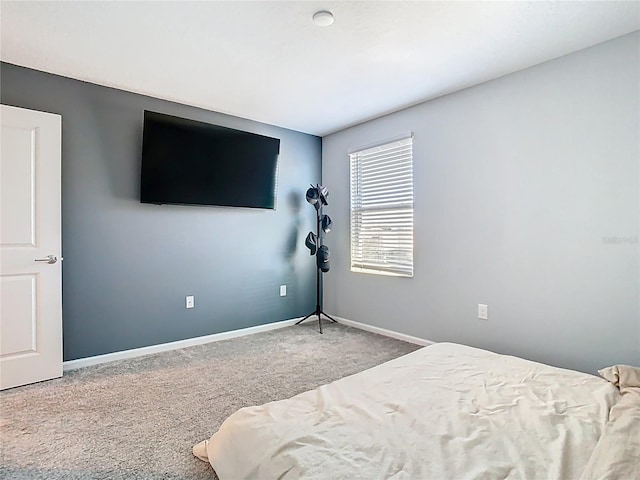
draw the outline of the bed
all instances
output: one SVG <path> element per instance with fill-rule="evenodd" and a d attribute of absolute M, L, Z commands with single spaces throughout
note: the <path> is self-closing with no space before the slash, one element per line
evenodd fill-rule
<path fill-rule="evenodd" d="M 640 478 L 640 369 L 618 366 L 603 370 L 603 378 L 451 343 L 439 343 L 288 399 L 241 409 L 229 417 L 212 437 L 197 444 L 192 450 L 198 458 L 210 462 L 220 479 L 312 479 L 316 478 L 387 479 L 551 479 Z"/>

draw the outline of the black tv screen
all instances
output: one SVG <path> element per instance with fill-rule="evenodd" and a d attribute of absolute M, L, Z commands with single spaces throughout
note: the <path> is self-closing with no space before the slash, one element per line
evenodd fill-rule
<path fill-rule="evenodd" d="M 275 195 L 279 139 L 149 111 L 144 111 L 144 122 L 141 177 L 141 203 L 161 204 L 214 205 L 271 209 L 275 208 Z"/>

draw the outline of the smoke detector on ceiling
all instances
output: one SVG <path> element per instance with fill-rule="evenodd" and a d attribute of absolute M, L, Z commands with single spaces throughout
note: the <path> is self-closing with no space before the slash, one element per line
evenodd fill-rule
<path fill-rule="evenodd" d="M 320 26 L 328 26 L 334 24 L 334 17 L 332 13 L 328 11 L 317 11 L 313 16 L 313 21 L 315 25 Z"/>

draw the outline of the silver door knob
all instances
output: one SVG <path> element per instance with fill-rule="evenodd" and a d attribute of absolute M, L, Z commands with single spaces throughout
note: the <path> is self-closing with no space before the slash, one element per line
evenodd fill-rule
<path fill-rule="evenodd" d="M 57 261 L 57 257 L 53 255 L 48 255 L 47 258 L 37 259 L 33 260 L 36 262 L 46 262 L 49 264 L 55 264 Z"/>

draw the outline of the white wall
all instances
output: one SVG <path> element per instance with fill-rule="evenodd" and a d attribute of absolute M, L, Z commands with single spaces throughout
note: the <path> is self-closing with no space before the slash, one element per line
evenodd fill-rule
<path fill-rule="evenodd" d="M 330 189 L 328 212 L 335 223 L 326 241 L 331 249 L 332 269 L 325 277 L 325 310 L 334 315 L 436 341 L 454 341 L 590 372 L 613 363 L 640 364 L 639 176 L 640 142 L 640 32 L 635 33 L 336 133 L 323 139 L 323 181 Z M 349 149 L 410 131 L 414 132 L 415 206 L 415 276 L 411 279 L 351 273 L 349 266 Z M 477 303 L 489 304 L 489 321 L 477 320 Z"/>

